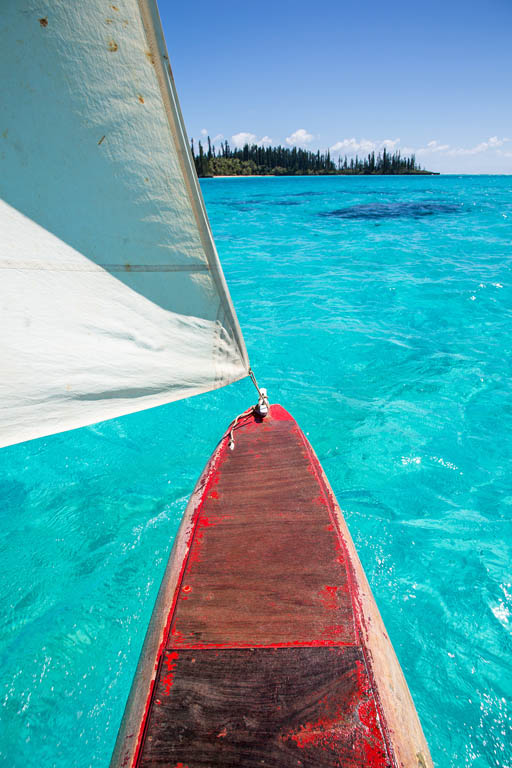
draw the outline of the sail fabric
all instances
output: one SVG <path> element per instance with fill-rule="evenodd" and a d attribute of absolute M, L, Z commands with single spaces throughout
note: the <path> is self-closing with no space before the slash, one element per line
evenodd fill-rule
<path fill-rule="evenodd" d="M 247 375 L 249 365 L 245 346 L 214 245 L 192 162 L 155 3 L 151 0 L 120 0 L 115 5 L 101 0 L 54 0 L 42 3 L 35 0 L 6 0 L 0 19 L 0 57 L 3 75 L 0 114 L 0 277 L 0 445 L 6 445 L 100 421 L 223 386 Z"/>

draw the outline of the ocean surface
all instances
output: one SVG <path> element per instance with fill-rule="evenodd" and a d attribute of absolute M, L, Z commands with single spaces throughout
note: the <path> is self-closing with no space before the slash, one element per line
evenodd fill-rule
<path fill-rule="evenodd" d="M 437 768 L 508 768 L 512 767 L 512 177 L 445 177 L 318 177 L 205 180 L 202 187 L 221 259 L 259 383 L 295 416 L 313 444 L 339 500 L 412 693 Z M 253 386 L 246 380 L 223 390 L 80 430 L 0 451 L 0 764 L 11 767 L 107 768 L 165 562 L 189 495 L 202 468 L 231 418 L 255 401 Z"/>

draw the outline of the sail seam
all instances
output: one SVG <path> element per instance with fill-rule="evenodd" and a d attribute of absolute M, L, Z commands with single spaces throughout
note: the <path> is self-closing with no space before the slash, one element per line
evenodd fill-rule
<path fill-rule="evenodd" d="M 165 264 L 161 265 L 131 264 L 94 264 L 86 265 L 70 263 L 59 264 L 44 262 L 21 262 L 14 261 L 10 262 L 0 262 L 0 269 L 15 270 L 48 271 L 96 272 L 106 271 L 111 272 L 210 272 L 208 264 L 192 265 L 171 265 Z"/>
<path fill-rule="evenodd" d="M 215 328 L 212 344 L 212 359 L 214 370 L 214 384 L 216 388 L 222 387 L 224 383 L 222 373 L 221 374 L 222 368 L 220 362 L 221 357 L 220 342 L 220 331 L 223 320 L 223 306 L 221 300 L 219 303 L 216 315 Z"/>

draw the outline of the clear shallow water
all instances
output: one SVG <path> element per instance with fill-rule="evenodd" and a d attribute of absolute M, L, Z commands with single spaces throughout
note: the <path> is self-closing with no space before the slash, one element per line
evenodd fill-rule
<path fill-rule="evenodd" d="M 255 370 L 273 399 L 289 409 L 308 433 L 340 502 L 415 700 L 437 768 L 512 766 L 512 505 L 512 177 L 322 177 L 206 180 L 203 189 L 217 244 Z M 246 380 L 218 392 L 107 423 L 0 451 L 0 714 L 0 764 L 11 766 L 107 766 L 165 563 L 188 496 L 204 464 L 230 419 L 254 400 L 253 388 Z"/>

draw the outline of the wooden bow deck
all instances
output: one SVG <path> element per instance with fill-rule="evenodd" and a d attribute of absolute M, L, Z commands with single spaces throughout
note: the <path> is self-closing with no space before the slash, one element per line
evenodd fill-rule
<path fill-rule="evenodd" d="M 228 450 L 225 435 L 200 480 L 190 502 L 161 589 L 114 754 L 113 765 L 170 768 L 262 767 L 428 768 L 432 763 L 409 692 L 379 615 L 343 519 L 313 451 L 291 415 L 275 404 L 266 420 L 259 422 L 251 415 L 235 428 L 235 451 Z"/>

